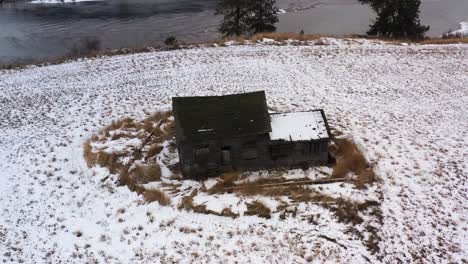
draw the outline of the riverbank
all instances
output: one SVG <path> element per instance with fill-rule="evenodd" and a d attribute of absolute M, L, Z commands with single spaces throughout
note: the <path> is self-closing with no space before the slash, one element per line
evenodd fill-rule
<path fill-rule="evenodd" d="M 278 45 L 317 45 L 314 41 L 324 38 L 345 39 L 363 39 L 373 41 L 378 41 L 390 44 L 399 44 L 403 43 L 416 45 L 435 44 L 435 45 L 468 43 L 468 37 L 425 38 L 421 40 L 395 39 L 372 37 L 359 35 L 339 36 L 320 34 L 277 33 L 263 33 L 252 36 L 245 36 L 229 38 L 216 39 L 204 42 L 186 43 L 182 43 L 170 46 L 166 45 L 159 45 L 129 48 L 98 50 L 83 50 L 77 54 L 68 54 L 56 59 L 44 61 L 37 61 L 26 63 L 0 64 L 0 70 L 17 69 L 26 68 L 32 66 L 42 66 L 53 65 L 88 58 L 93 58 L 107 56 L 113 56 L 127 54 L 149 52 L 160 51 L 160 52 L 178 49 L 190 49 L 202 47 L 235 45 L 254 45 L 259 43 L 263 44 Z M 264 43 L 265 38 L 268 43 Z"/>
<path fill-rule="evenodd" d="M 110 0 L 77 2 L 51 3 L 56 0 L 39 0 L 43 3 L 32 3 L 28 0 L 20 0 L 0 5 L 0 59 L 0 64 L 36 64 L 40 62 L 59 60 L 80 47 L 80 41 L 87 38 L 95 39 L 103 50 L 129 49 L 139 49 L 150 46 L 161 46 L 167 37 L 174 36 L 185 43 L 204 42 L 219 37 L 218 29 L 222 18 L 214 15 L 216 6 L 218 0 L 132 0 Z M 277 5 L 281 11 L 277 25 L 277 32 L 299 32 L 303 31 L 307 34 L 329 34 L 337 36 L 344 36 L 352 34 L 364 35 L 375 17 L 375 12 L 366 5 L 361 4 L 356 0 L 278 0 Z M 468 0 L 445 0 L 443 1 L 423 1 L 421 5 L 421 23 L 431 26 L 426 36 L 436 37 L 457 28 L 459 23 L 468 20 L 466 12 L 468 8 Z"/>

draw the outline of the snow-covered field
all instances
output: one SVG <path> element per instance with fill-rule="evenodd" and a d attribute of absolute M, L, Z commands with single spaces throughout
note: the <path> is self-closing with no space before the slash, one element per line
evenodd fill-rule
<path fill-rule="evenodd" d="M 254 45 L 205 48 L 148 53 L 85 60 L 58 65 L 0 72 L 0 259 L 4 262 L 47 263 L 67 262 L 78 263 L 169 263 L 173 262 L 254 263 L 338 263 L 396 263 L 400 262 L 465 263 L 468 255 L 468 206 L 467 202 L 468 156 L 468 45 L 391 45 L 358 41 L 327 40 L 331 45 L 292 46 Z M 309 216 L 264 219 L 253 216 L 242 216 L 236 219 L 177 210 L 172 207 L 161 207 L 157 203 L 145 204 L 142 197 L 124 188 L 102 183 L 102 173 L 87 168 L 83 156 L 82 144 L 92 134 L 113 120 L 123 117 L 143 118 L 146 112 L 170 109 L 171 96 L 224 94 L 259 90 L 266 90 L 268 104 L 281 112 L 324 108 L 330 125 L 352 135 L 375 167 L 380 180 L 377 187 L 381 197 L 382 223 L 377 223 L 380 238 L 379 249 L 375 254 L 329 211 L 317 205 L 308 204 Z"/>

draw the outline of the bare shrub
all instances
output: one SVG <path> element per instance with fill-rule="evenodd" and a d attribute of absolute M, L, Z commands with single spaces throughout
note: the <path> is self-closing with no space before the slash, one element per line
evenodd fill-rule
<path fill-rule="evenodd" d="M 178 46 L 178 42 L 175 36 L 170 36 L 166 38 L 164 42 L 165 45 L 173 48 Z"/>
<path fill-rule="evenodd" d="M 155 189 L 144 190 L 143 194 L 145 201 L 149 203 L 152 202 L 157 201 L 160 205 L 165 206 L 170 205 L 170 200 L 166 195 L 165 193 L 159 190 Z"/>

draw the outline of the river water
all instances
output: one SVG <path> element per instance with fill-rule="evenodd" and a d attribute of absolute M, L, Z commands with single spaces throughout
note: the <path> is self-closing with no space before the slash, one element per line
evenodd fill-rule
<path fill-rule="evenodd" d="M 139 47 L 149 45 L 161 44 L 167 36 L 173 35 L 184 42 L 195 42 L 216 38 L 220 17 L 215 17 L 213 13 L 218 0 L 104 0 L 59 4 L 40 4 L 21 1 L 0 5 L 0 64 L 46 60 L 52 59 L 65 55 L 80 44 L 80 40 L 87 38 L 98 39 L 102 48 Z M 368 6 L 359 4 L 356 0 L 278 0 L 278 6 L 287 12 L 280 15 L 280 21 L 277 26 L 280 32 L 298 32 L 303 29 L 306 33 L 351 34 L 364 34 L 373 18 L 373 14 Z M 438 36 L 450 28 L 456 29 L 460 21 L 468 21 L 468 0 L 427 0 L 422 2 L 421 11 L 422 23 L 431 25 L 430 36 Z"/>

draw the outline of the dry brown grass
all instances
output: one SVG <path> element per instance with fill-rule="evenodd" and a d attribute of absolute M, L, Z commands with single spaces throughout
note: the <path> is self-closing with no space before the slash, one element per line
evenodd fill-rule
<path fill-rule="evenodd" d="M 148 162 L 148 158 L 155 156 L 162 150 L 161 141 L 174 138 L 175 130 L 171 130 L 163 132 L 160 128 L 160 124 L 164 124 L 168 127 L 172 127 L 174 122 L 168 120 L 172 113 L 169 111 L 151 114 L 148 118 L 141 121 L 137 121 L 131 118 L 124 118 L 113 122 L 109 125 L 100 130 L 98 135 L 94 135 L 84 143 L 84 157 L 89 167 L 96 165 L 108 168 L 111 173 L 119 175 L 119 185 L 126 185 L 130 190 L 144 195 L 146 201 L 151 201 L 155 200 L 159 201 L 162 205 L 166 205 L 168 199 L 164 194 L 160 194 L 158 190 L 146 190 L 139 184 L 160 180 L 161 174 L 160 167 L 155 162 L 136 166 L 130 171 L 131 166 L 135 160 L 139 160 L 145 158 Z M 98 142 L 108 140 L 116 140 L 123 137 L 129 138 L 136 137 L 144 140 L 142 145 L 130 152 L 116 153 L 107 153 L 102 150 L 93 152 L 92 142 Z M 119 158 L 124 156 L 130 156 L 130 162 L 124 165 Z M 141 151 L 146 144 L 152 144 L 147 153 Z M 147 133 L 132 134 L 133 132 L 144 130 Z M 122 130 L 112 136 L 110 136 L 111 131 Z M 150 132 L 155 132 L 153 137 L 148 137 Z M 170 134 L 169 131 L 174 131 L 174 134 Z"/>
<path fill-rule="evenodd" d="M 181 200 L 180 204 L 178 205 L 178 209 L 191 209 L 194 207 L 193 202 L 193 198 L 198 194 L 198 190 L 194 190 L 188 195 L 183 197 Z"/>
<path fill-rule="evenodd" d="M 163 148 L 160 144 L 156 143 L 156 144 L 151 145 L 147 152 L 146 157 L 147 160 L 159 154 L 163 149 Z"/>
<path fill-rule="evenodd" d="M 215 212 L 211 210 L 208 210 L 205 205 L 194 205 L 193 202 L 193 198 L 198 194 L 198 190 L 193 190 L 190 194 L 182 198 L 182 199 L 178 207 L 178 209 L 184 209 L 193 211 L 197 213 L 207 214 L 211 214 L 221 216 L 225 216 L 233 218 L 237 218 L 239 215 L 232 212 L 232 210 L 228 208 L 224 208 L 221 213 Z"/>
<path fill-rule="evenodd" d="M 436 44 L 440 45 L 447 44 L 468 44 L 468 37 L 451 37 L 449 38 L 431 38 L 425 39 L 419 43 L 423 44 Z"/>
<path fill-rule="evenodd" d="M 222 40 L 223 42 L 227 41 L 232 40 L 239 42 L 243 42 L 247 40 L 255 42 L 260 41 L 265 38 L 273 39 L 277 41 L 284 41 L 289 39 L 293 39 L 303 41 L 316 40 L 322 37 L 332 37 L 332 35 L 318 34 L 305 34 L 293 33 L 275 32 L 271 32 L 269 33 L 261 33 L 251 36 L 243 36 L 228 38 Z"/>
<path fill-rule="evenodd" d="M 391 43 L 400 43 L 405 42 L 409 43 L 432 44 L 445 44 L 468 43 L 468 37 L 456 38 L 427 38 L 423 40 L 393 39 L 378 37 L 373 37 L 362 35 L 338 36 L 323 34 L 310 34 L 288 33 L 272 32 L 274 33 L 263 33 L 252 36 L 242 36 L 234 38 L 229 38 L 209 40 L 202 42 L 197 42 L 191 43 L 186 46 L 180 46 L 175 49 L 184 49 L 191 48 L 188 46 L 206 45 L 215 44 L 213 43 L 222 44 L 229 40 L 235 40 L 241 42 L 245 40 L 257 41 L 263 38 L 270 38 L 279 41 L 283 41 L 288 39 L 307 40 L 315 40 L 321 37 L 348 38 L 362 38 L 379 40 Z M 106 56 L 112 56 L 126 54 L 132 54 L 148 52 L 174 50 L 174 46 L 170 48 L 157 45 L 156 46 L 134 47 L 110 50 L 105 50 L 93 51 L 86 54 L 76 55 L 71 55 L 69 54 L 56 59 L 45 61 L 36 60 L 23 63 L 4 64 L 0 64 L 0 70 L 4 69 L 8 70 L 15 69 L 22 69 L 30 65 L 41 66 L 55 65 L 84 58 L 94 58 Z"/>
<path fill-rule="evenodd" d="M 155 189 L 144 190 L 143 194 L 145 201 L 148 202 L 148 203 L 157 201 L 160 205 L 165 206 L 170 205 L 170 200 L 165 193 L 159 190 Z"/>
<path fill-rule="evenodd" d="M 165 123 L 167 124 L 164 128 L 163 132 L 166 137 L 169 137 L 166 139 L 170 139 L 173 138 L 176 133 L 176 126 L 174 121 L 169 121 Z"/>
<path fill-rule="evenodd" d="M 118 184 L 119 186 L 123 186 L 124 185 L 128 186 L 130 190 L 134 191 L 136 190 L 138 185 L 135 182 L 131 177 L 127 170 L 122 170 L 119 175 Z M 140 193 L 142 192 L 137 192 Z"/>
<path fill-rule="evenodd" d="M 137 165 L 131 173 L 132 175 L 132 179 L 138 184 L 142 184 L 150 182 L 159 181 L 161 178 L 161 170 L 159 166 L 154 164 L 149 164 L 147 165 Z"/>
<path fill-rule="evenodd" d="M 226 189 L 236 186 L 234 182 L 240 179 L 242 175 L 242 172 L 235 171 L 233 172 L 228 172 L 221 175 L 221 179 L 212 187 L 208 190 L 207 190 L 209 194 L 223 193 L 226 192 Z"/>
<path fill-rule="evenodd" d="M 271 197 L 276 197 L 287 196 L 294 202 L 308 202 L 323 203 L 330 202 L 331 200 L 309 188 L 306 184 L 301 183 L 302 180 L 298 180 L 298 184 L 293 180 L 288 180 L 283 178 L 277 177 L 260 178 L 253 181 L 248 181 L 238 184 L 233 183 L 240 178 L 240 173 L 230 173 L 225 175 L 225 179 L 220 181 L 207 192 L 210 194 L 217 194 L 229 192 L 233 192 L 239 196 L 247 197 L 252 196 L 259 195 Z"/>
<path fill-rule="evenodd" d="M 336 163 L 333 169 L 332 178 L 340 178 L 344 177 L 349 173 L 353 173 L 357 175 L 356 179 L 353 181 L 357 187 L 362 188 L 367 184 L 376 181 L 376 177 L 372 167 L 367 161 L 364 156 L 364 155 L 354 142 L 349 139 L 345 138 L 341 138 L 339 139 L 334 139 L 337 148 L 333 149 L 330 149 L 330 152 L 337 157 Z"/>
<path fill-rule="evenodd" d="M 271 33 L 263 33 L 259 34 L 249 37 L 243 37 L 228 39 L 231 40 L 235 40 L 241 42 L 246 40 L 255 41 L 261 40 L 264 38 L 268 38 L 273 39 L 277 41 L 284 41 L 289 39 L 293 39 L 303 41 L 317 40 L 323 37 L 330 37 L 340 39 L 345 39 L 343 38 L 352 39 L 366 39 L 382 41 L 392 44 L 408 43 L 421 44 L 449 44 L 468 43 L 468 37 L 461 37 L 439 38 L 427 38 L 419 40 L 411 39 L 399 39 L 380 37 L 375 36 L 355 35 L 351 35 L 339 36 L 327 34 L 309 34 L 289 33 L 273 32 Z"/>
<path fill-rule="evenodd" d="M 123 118 L 123 119 L 112 121 L 111 124 L 101 129 L 100 133 L 105 134 L 107 135 L 110 131 L 117 130 L 123 128 L 129 128 L 134 127 L 134 119 L 130 118 Z"/>
<path fill-rule="evenodd" d="M 88 139 L 83 145 L 83 154 L 88 167 L 91 167 L 95 165 L 97 161 L 97 156 L 96 154 L 92 152 L 92 148 L 91 143 L 92 139 Z"/>
<path fill-rule="evenodd" d="M 157 121 L 161 120 L 165 121 L 172 116 L 172 111 L 162 111 L 160 112 L 156 112 L 149 117 L 148 120 L 155 122 L 159 122 Z"/>
<path fill-rule="evenodd" d="M 271 218 L 271 210 L 267 207 L 261 202 L 257 200 L 250 204 L 247 204 L 247 210 L 245 213 L 245 215 L 256 215 L 260 217 L 263 217 L 268 219 Z"/>

